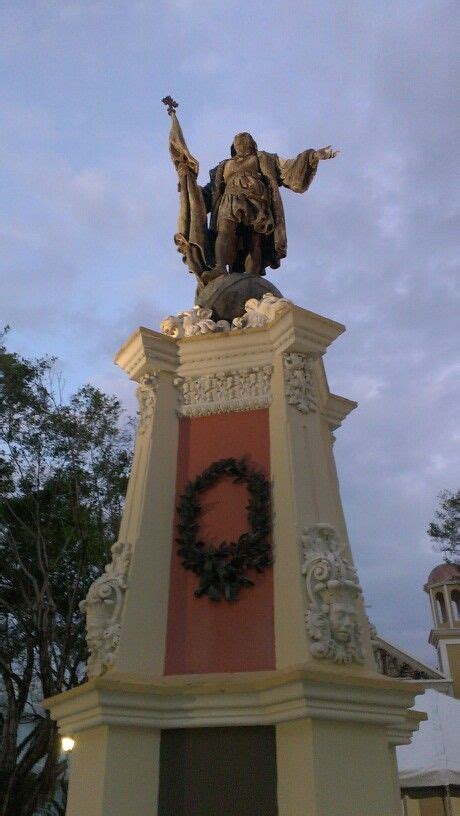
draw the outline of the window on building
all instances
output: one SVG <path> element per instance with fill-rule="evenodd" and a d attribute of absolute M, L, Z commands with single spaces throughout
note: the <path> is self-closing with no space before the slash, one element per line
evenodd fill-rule
<path fill-rule="evenodd" d="M 456 621 L 460 621 L 460 590 L 454 589 L 451 593 L 451 603 L 453 619 Z"/>
<path fill-rule="evenodd" d="M 436 614 L 437 612 L 438 623 L 443 623 L 447 621 L 447 617 L 445 600 L 442 592 L 438 592 L 435 596 Z"/>

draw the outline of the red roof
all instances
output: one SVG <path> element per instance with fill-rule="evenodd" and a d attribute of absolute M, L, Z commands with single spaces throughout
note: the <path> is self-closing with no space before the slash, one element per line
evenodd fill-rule
<path fill-rule="evenodd" d="M 444 583 L 451 581 L 458 581 L 460 584 L 460 565 L 444 563 L 435 567 L 431 572 L 426 583 L 429 585 L 431 584 Z"/>

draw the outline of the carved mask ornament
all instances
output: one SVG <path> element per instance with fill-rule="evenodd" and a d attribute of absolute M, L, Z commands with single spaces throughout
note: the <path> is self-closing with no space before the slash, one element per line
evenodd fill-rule
<path fill-rule="evenodd" d="M 121 631 L 121 622 L 125 593 L 128 586 L 128 575 L 131 557 L 131 545 L 123 542 L 117 542 L 111 548 L 112 560 L 110 564 L 106 565 L 104 573 L 92 583 L 86 597 L 79 605 L 80 609 L 86 616 L 87 642 L 89 653 L 87 668 L 87 677 L 94 677 L 102 674 L 113 665 Z"/>
<path fill-rule="evenodd" d="M 311 639 L 310 651 L 315 657 L 329 659 L 341 664 L 355 662 L 362 663 L 364 659 L 361 640 L 361 630 L 358 620 L 357 600 L 362 593 L 356 571 L 350 562 L 344 557 L 345 545 L 340 541 L 334 528 L 325 524 L 317 524 L 305 529 L 302 538 L 304 557 L 302 572 L 305 576 L 309 606 L 306 616 L 307 631 Z"/>

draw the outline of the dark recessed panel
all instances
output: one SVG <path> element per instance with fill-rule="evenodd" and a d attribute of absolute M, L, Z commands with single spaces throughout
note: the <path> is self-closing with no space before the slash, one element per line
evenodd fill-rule
<path fill-rule="evenodd" d="M 257 727 L 242 727 L 164 730 L 161 737 L 159 805 L 158 816 L 277 816 L 276 761 L 276 743 L 275 728 L 271 726 Z"/>

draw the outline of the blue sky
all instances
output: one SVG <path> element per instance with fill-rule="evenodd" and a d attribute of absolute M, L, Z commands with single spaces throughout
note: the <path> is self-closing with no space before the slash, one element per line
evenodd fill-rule
<path fill-rule="evenodd" d="M 297 304 L 347 324 L 347 331 L 325 357 L 331 390 L 360 402 L 338 434 L 335 448 L 349 533 L 370 613 L 381 633 L 423 658 L 434 661 L 434 651 L 425 643 L 431 619 L 422 587 L 429 570 L 438 560 L 425 533 L 440 490 L 458 488 L 459 421 L 458 286 L 458 71 L 459 7 L 449 0 L 378 2 L 360 0 L 263 2 L 103 0 L 6 0 L 0 10 L 3 88 L 0 100 L 2 183 L 0 218 L 2 285 L 0 320 L 12 326 L 11 345 L 26 355 L 57 354 L 69 390 L 88 380 L 119 396 L 134 411 L 133 386 L 111 361 L 117 349 L 139 324 L 157 328 L 162 317 L 192 305 L 194 285 L 172 243 L 178 205 L 175 176 L 166 150 L 169 121 L 160 99 L 170 92 L 180 103 L 180 119 L 190 150 L 199 158 L 203 184 L 209 168 L 227 156 L 234 133 L 249 129 L 261 148 L 289 158 L 306 148 L 332 144 L 342 151 L 336 160 L 322 164 L 310 190 L 303 197 L 284 190 L 289 246 L 288 257 L 270 279 Z"/>

